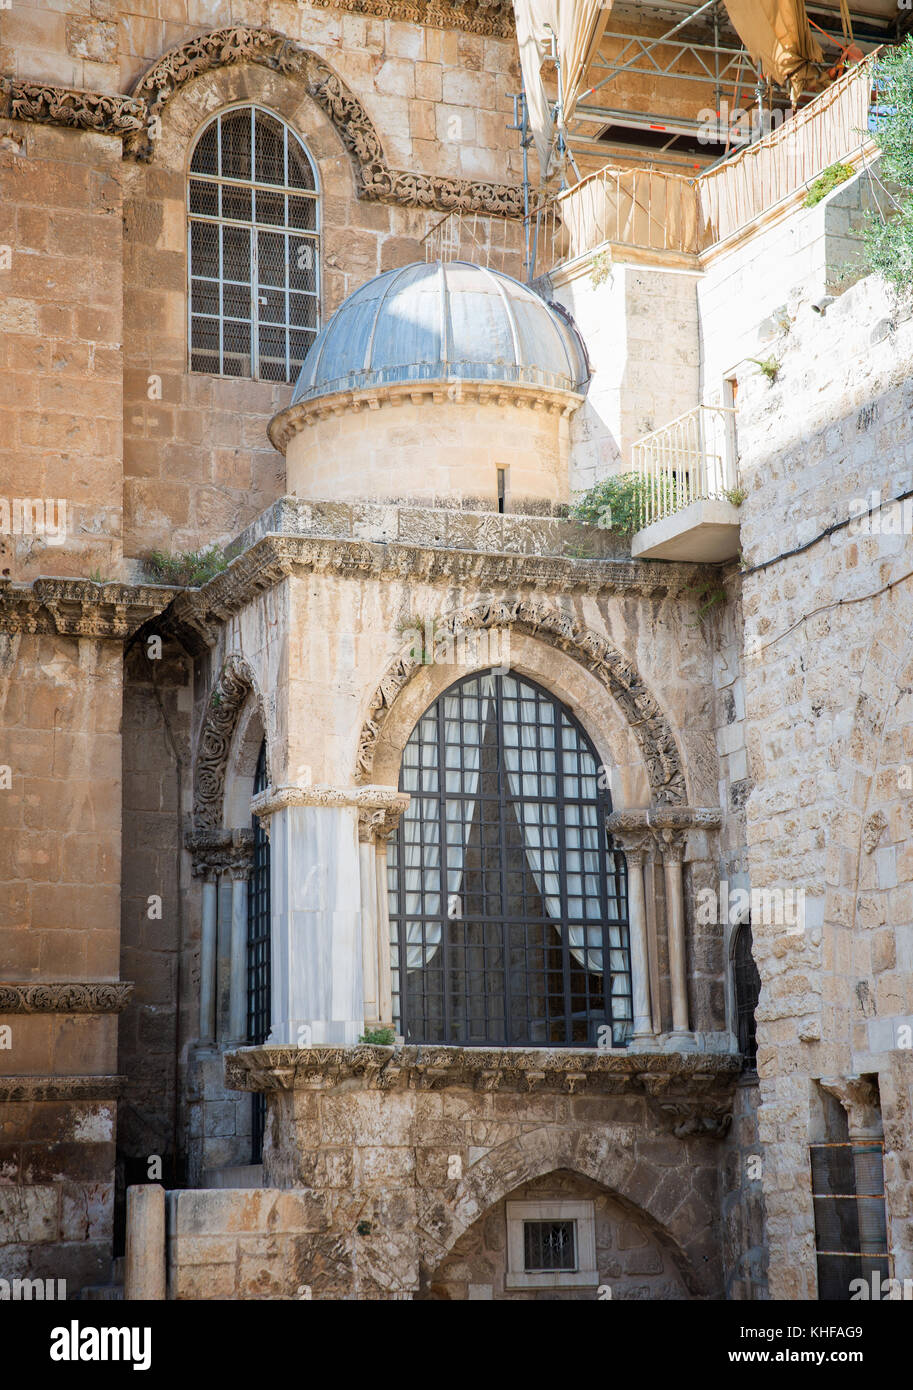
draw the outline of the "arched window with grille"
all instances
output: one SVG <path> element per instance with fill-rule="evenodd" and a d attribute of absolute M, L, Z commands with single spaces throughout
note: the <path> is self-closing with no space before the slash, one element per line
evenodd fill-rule
<path fill-rule="evenodd" d="M 491 672 L 467 676 L 441 695 L 419 720 L 404 749 L 400 787 L 412 796 L 387 852 L 395 1022 L 407 1041 L 464 1045 L 624 1046 L 631 1029 L 632 999 L 624 856 L 613 849 L 604 823 L 612 805 L 595 750 L 575 717 L 551 694 L 523 676 Z"/>
<path fill-rule="evenodd" d="M 271 937 L 270 852 L 269 839 L 259 817 L 253 815 L 254 855 L 248 893 L 247 972 L 247 1035 L 249 1044 L 261 1044 L 266 1040 L 271 1028 Z M 252 1093 L 252 1164 L 261 1162 L 265 1106 L 265 1096 L 261 1093 Z M 254 795 L 264 790 L 268 784 L 265 740 L 260 748 L 254 779 Z"/>
<path fill-rule="evenodd" d="M 189 334 L 191 371 L 292 383 L 320 325 L 319 202 L 316 169 L 305 147 L 283 121 L 257 106 L 242 106 L 221 112 L 204 127 L 192 151 L 188 181 L 189 253 Z"/>
<path fill-rule="evenodd" d="M 750 917 L 736 928 L 731 950 L 733 977 L 736 1036 L 745 1071 L 752 1072 L 756 1071 L 757 1051 L 755 1015 L 762 983 L 752 952 L 753 942 Z"/>

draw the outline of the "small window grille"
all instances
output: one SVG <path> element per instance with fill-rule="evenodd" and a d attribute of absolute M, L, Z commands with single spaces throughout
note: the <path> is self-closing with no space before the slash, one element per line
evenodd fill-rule
<path fill-rule="evenodd" d="M 268 837 L 259 818 L 255 816 L 251 819 L 254 838 L 254 855 L 248 895 L 247 986 L 248 1043 L 262 1044 L 269 1034 L 271 1023 L 271 956 L 270 847 Z M 261 1162 L 265 1112 L 265 1095 L 254 1092 L 252 1096 L 252 1164 Z M 268 784 L 265 741 L 261 746 L 254 778 L 254 794 L 264 790 Z"/>
<path fill-rule="evenodd" d="M 307 151 L 283 122 L 255 106 L 221 112 L 202 132 L 192 155 L 188 185 L 189 241 L 189 321 L 191 370 L 238 377 L 293 382 L 320 326 L 318 199 L 316 173 Z"/>
<path fill-rule="evenodd" d="M 531 1273 L 550 1271 L 573 1271 L 577 1269 L 576 1250 L 576 1222 L 572 1220 L 548 1221 L 524 1221 L 524 1269 Z"/>

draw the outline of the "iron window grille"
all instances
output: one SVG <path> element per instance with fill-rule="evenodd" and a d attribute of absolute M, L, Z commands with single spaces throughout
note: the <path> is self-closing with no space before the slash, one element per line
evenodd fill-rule
<path fill-rule="evenodd" d="M 421 717 L 405 747 L 400 785 L 412 798 L 387 851 L 394 1019 L 407 1041 L 461 1045 L 594 1046 L 611 1038 L 612 1046 L 624 1046 L 631 1031 L 632 999 L 624 856 L 612 847 L 604 824 L 612 803 L 594 750 L 582 727 L 564 706 L 537 684 L 513 674 L 475 673 L 453 684 Z"/>
<path fill-rule="evenodd" d="M 819 1301 L 847 1301 L 851 1298 L 850 1283 L 861 1278 L 870 1283 L 877 1274 L 882 1281 L 891 1278 L 883 1172 L 883 1141 L 866 1139 L 846 1142 L 809 1145 L 815 1227 Z"/>
<path fill-rule="evenodd" d="M 576 1240 L 576 1222 L 572 1220 L 546 1221 L 524 1221 L 524 1268 L 526 1272 L 537 1273 L 548 1271 L 571 1272 L 577 1270 Z"/>
<path fill-rule="evenodd" d="M 252 816 L 252 825 L 254 840 L 253 861 L 248 893 L 247 969 L 247 1032 L 249 1044 L 262 1044 L 269 1034 L 271 1023 L 271 915 L 270 888 L 270 849 L 268 836 L 258 816 Z M 265 1095 L 255 1092 L 252 1096 L 252 1164 L 261 1162 L 265 1112 Z M 260 749 L 254 777 L 254 794 L 263 791 L 268 784 L 265 740 Z"/>
<path fill-rule="evenodd" d="M 188 182 L 189 343 L 191 371 L 292 383 L 320 327 L 319 206 L 316 171 L 305 147 L 278 117 L 253 105 L 220 112 L 203 130 L 192 152 Z"/>
<path fill-rule="evenodd" d="M 744 1070 L 752 1073 L 757 1070 L 756 1011 L 759 999 L 761 984 L 760 976 L 753 955 L 753 938 L 749 919 L 737 927 L 732 952 L 737 1040 Z"/>

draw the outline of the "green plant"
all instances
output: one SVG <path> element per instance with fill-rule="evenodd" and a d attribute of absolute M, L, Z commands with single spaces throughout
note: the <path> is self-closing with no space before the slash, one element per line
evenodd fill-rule
<path fill-rule="evenodd" d="M 102 576 L 100 569 L 97 568 L 89 574 L 89 580 L 94 583 L 100 585 L 109 582 L 106 578 Z"/>
<path fill-rule="evenodd" d="M 716 607 L 726 602 L 726 591 L 718 582 L 712 579 L 705 579 L 690 587 L 687 591 L 701 601 L 698 606 L 698 624 L 704 624 L 708 614 Z"/>
<path fill-rule="evenodd" d="M 839 162 L 830 166 L 816 179 L 811 184 L 803 206 L 809 208 L 816 206 L 835 188 L 854 176 L 855 170 L 851 165 Z"/>
<path fill-rule="evenodd" d="M 165 584 L 180 587 L 201 587 L 216 575 L 227 569 L 228 563 L 218 545 L 214 544 L 206 549 L 173 554 L 153 550 L 147 558 L 147 564 L 154 578 Z"/>
<path fill-rule="evenodd" d="M 759 369 L 771 384 L 777 380 L 781 365 L 780 360 L 772 356 L 764 359 L 747 359 L 751 362 L 759 367 Z"/>
<path fill-rule="evenodd" d="M 746 491 L 740 487 L 724 490 L 723 494 L 727 501 L 736 508 L 741 507 L 748 495 Z"/>
<path fill-rule="evenodd" d="M 411 637 L 410 655 L 424 665 L 433 665 L 435 661 L 434 645 L 437 634 L 443 630 L 443 625 L 436 617 L 424 618 L 412 616 L 401 621 L 397 626 L 397 630 L 403 638 Z"/>
<path fill-rule="evenodd" d="M 613 277 L 613 261 L 611 252 L 607 249 L 592 255 L 590 276 L 593 289 Z"/>
<path fill-rule="evenodd" d="M 864 254 L 870 269 L 881 276 L 895 291 L 899 298 L 908 296 L 913 288 L 913 36 L 908 36 L 903 44 L 886 50 L 875 66 L 875 81 L 877 93 L 877 117 L 873 135 L 882 152 L 882 176 L 896 186 L 893 209 L 886 217 L 881 211 L 869 214 L 864 232 Z"/>
<path fill-rule="evenodd" d="M 581 495 L 571 508 L 570 516 L 575 520 L 613 530 L 621 534 L 632 534 L 641 527 L 644 510 L 645 486 L 640 474 L 629 473 L 606 478 Z"/>
<path fill-rule="evenodd" d="M 388 1027 L 383 1027 L 375 1029 L 367 1029 L 359 1038 L 359 1043 L 381 1046 L 391 1046 L 395 1041 L 395 1034 L 393 1029 Z"/>

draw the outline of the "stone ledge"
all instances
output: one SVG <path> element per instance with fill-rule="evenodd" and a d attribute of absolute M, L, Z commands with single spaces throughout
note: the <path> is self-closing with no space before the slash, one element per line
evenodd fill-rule
<path fill-rule="evenodd" d="M 56 1075 L 51 1077 L 43 1076 L 12 1076 L 0 1077 L 0 1103 L 55 1101 L 61 1100 L 74 1101 L 114 1101 L 121 1093 L 128 1079 L 122 1075 Z"/>
<path fill-rule="evenodd" d="M 10 633 L 48 634 L 127 640 L 146 622 L 160 614 L 180 591 L 175 588 L 144 584 L 134 585 L 117 582 L 98 584 L 88 579 L 39 577 L 29 585 L 18 585 L 7 579 L 0 579 L 0 630 Z"/>
<path fill-rule="evenodd" d="M 126 1006 L 134 985 L 127 982 L 81 982 L 0 982 L 0 1015 L 44 1013 L 65 1014 L 90 1014 L 121 1013 Z"/>
<path fill-rule="evenodd" d="M 634 1093 L 656 1098 L 699 1094 L 720 1097 L 730 1094 L 741 1070 L 739 1056 L 709 1053 L 633 1053 L 626 1050 L 607 1051 L 536 1048 L 470 1048 L 429 1045 L 378 1046 L 363 1044 L 348 1048 L 246 1047 L 225 1056 L 226 1084 L 233 1089 L 248 1091 L 327 1089 L 359 1079 L 365 1089 L 394 1090 L 430 1090 L 465 1085 L 475 1090 L 524 1093 Z"/>

